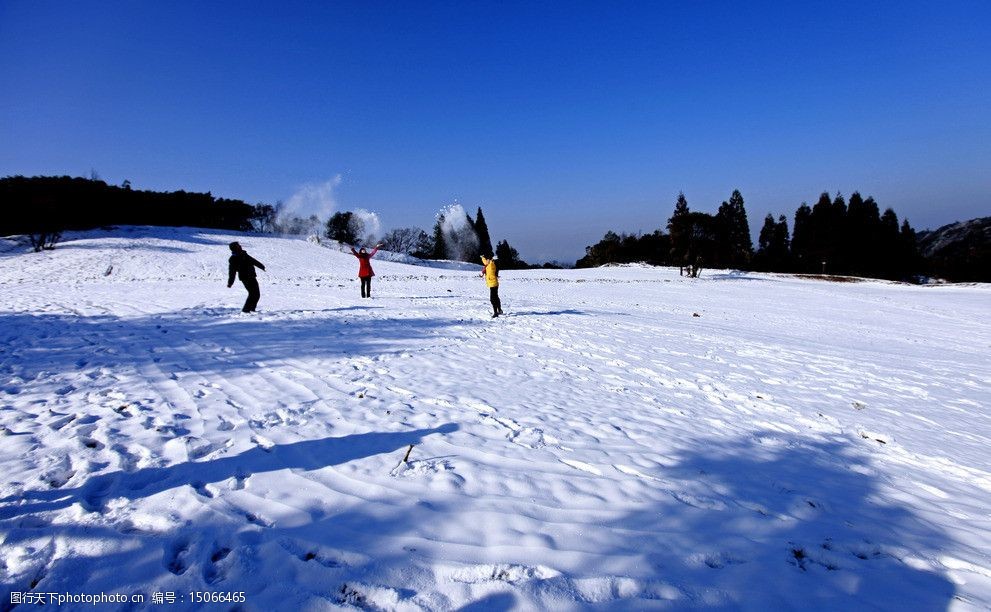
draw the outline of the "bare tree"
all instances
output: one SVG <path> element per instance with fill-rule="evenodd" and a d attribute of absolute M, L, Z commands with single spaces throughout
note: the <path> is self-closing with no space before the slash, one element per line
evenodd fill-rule
<path fill-rule="evenodd" d="M 52 250 L 57 242 L 62 238 L 62 231 L 42 231 L 30 234 L 28 236 L 34 252 L 39 252 L 43 250 Z"/>
<path fill-rule="evenodd" d="M 391 230 L 383 237 L 382 242 L 384 248 L 389 251 L 407 254 L 412 254 L 423 250 L 424 244 L 429 241 L 429 237 L 426 232 L 418 228 L 412 227 L 405 227 Z"/>

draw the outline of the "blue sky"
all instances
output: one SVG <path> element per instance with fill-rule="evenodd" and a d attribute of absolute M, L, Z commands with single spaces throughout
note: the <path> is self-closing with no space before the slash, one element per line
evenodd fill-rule
<path fill-rule="evenodd" d="M 508 239 L 527 260 L 576 259 L 608 230 L 649 232 L 664 225 L 681 190 L 694 210 L 713 211 L 739 187 L 755 234 L 767 212 L 791 215 L 802 201 L 814 202 L 821 191 L 870 194 L 920 229 L 991 213 L 991 2 L 546 2 L 15 2 L 0 0 L 0 175 L 89 174 L 94 171 L 111 184 L 128 179 L 136 188 L 203 191 L 253 202 L 287 200 L 302 187 L 342 178 L 333 193 L 338 208 L 374 210 L 387 228 L 413 224 L 429 229 L 436 211 L 455 200 L 471 211 L 481 205 L 495 240 Z"/>

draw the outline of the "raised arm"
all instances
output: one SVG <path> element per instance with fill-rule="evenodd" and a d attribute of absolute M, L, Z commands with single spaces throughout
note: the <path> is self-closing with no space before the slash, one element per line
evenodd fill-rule
<path fill-rule="evenodd" d="M 350 248 L 351 253 L 358 258 L 359 254 L 352 245 Z"/>

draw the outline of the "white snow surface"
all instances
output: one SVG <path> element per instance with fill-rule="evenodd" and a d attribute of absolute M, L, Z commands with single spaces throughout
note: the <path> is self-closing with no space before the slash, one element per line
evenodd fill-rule
<path fill-rule="evenodd" d="M 989 609 L 991 598 L 991 291 L 988 285 L 918 287 L 881 282 L 839 283 L 777 275 L 704 271 L 701 279 L 680 278 L 677 269 L 638 267 L 500 273 L 505 316 L 491 320 L 487 289 L 477 271 L 417 267 L 376 257 L 372 300 L 360 299 L 354 256 L 301 240 L 185 228 L 121 228 L 71 235 L 53 251 L 30 254 L 6 241 L 0 257 L 0 608 L 25 593 L 144 594 L 146 604 L 65 605 L 58 609 L 146 609 L 154 593 L 175 593 L 174 609 L 312 610 L 335 609 L 443 610 L 700 609 L 902 610 Z M 259 313 L 242 315 L 243 287 L 226 288 L 228 242 L 236 239 L 263 264 Z M 245 603 L 205 604 L 192 601 L 194 592 L 244 593 Z"/>

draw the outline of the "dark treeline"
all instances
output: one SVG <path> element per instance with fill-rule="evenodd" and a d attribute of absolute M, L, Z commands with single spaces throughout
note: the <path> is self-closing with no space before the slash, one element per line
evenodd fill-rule
<path fill-rule="evenodd" d="M 874 200 L 853 192 L 848 203 L 842 195 L 822 194 L 814 207 L 803 203 L 795 213 L 792 233 L 785 216 L 766 215 L 755 251 L 743 198 L 738 190 L 712 214 L 691 211 L 683 193 L 679 195 L 665 232 L 659 229 L 646 235 L 617 234 L 610 230 L 599 243 L 586 248 L 586 255 L 576 263 L 576 267 L 590 267 L 613 263 L 644 262 L 657 265 L 677 265 L 694 277 L 703 268 L 727 268 L 749 270 L 859 276 L 892 279 L 908 279 L 926 272 L 926 264 L 918 251 L 915 232 L 906 219 L 900 223 L 894 211 L 888 207 L 882 214 Z"/>
<path fill-rule="evenodd" d="M 53 248 L 65 230 L 83 230 L 118 225 L 183 226 L 233 230 L 306 234 L 320 230 L 321 221 L 316 218 L 279 217 L 280 205 L 251 204 L 235 199 L 215 198 L 212 194 L 181 191 L 159 192 L 133 189 L 127 180 L 120 186 L 110 185 L 98 178 L 10 176 L 0 179 L 0 235 L 28 235 L 36 249 Z M 392 229 L 380 238 L 386 249 L 428 259 L 449 259 L 478 263 L 481 255 L 496 254 L 503 269 L 532 268 L 505 239 L 493 245 L 483 212 L 479 207 L 475 216 L 467 215 L 463 222 L 446 223 L 443 216 L 438 217 L 432 235 L 414 227 Z M 349 211 L 335 213 L 322 228 L 325 236 L 349 244 L 377 238 L 365 235 L 363 220 Z"/>
<path fill-rule="evenodd" d="M 680 194 L 665 228 L 638 235 L 607 232 L 601 241 L 586 248 L 586 255 L 575 263 L 577 268 L 616 263 L 644 262 L 656 265 L 677 265 L 694 277 L 703 268 L 714 268 L 859 276 L 901 280 L 934 273 L 953 279 L 953 263 L 920 256 L 916 233 L 907 220 L 900 221 L 891 207 L 881 212 L 875 200 L 855 192 L 847 199 L 822 193 L 813 207 L 804 202 L 795 212 L 791 228 L 785 215 L 765 216 L 756 247 L 752 244 L 749 223 L 742 194 L 737 189 L 714 215 L 690 210 L 685 194 Z M 278 229 L 276 207 L 186 191 L 160 192 L 132 189 L 128 181 L 117 187 L 95 178 L 13 176 L 0 179 L 0 235 L 29 234 L 36 249 L 52 248 L 63 230 L 82 230 L 114 225 L 187 226 L 241 231 Z M 477 263 L 480 254 L 495 253 L 502 269 L 532 268 L 505 239 L 494 244 L 480 207 L 474 215 L 450 224 L 440 215 L 430 234 L 416 227 L 393 229 L 380 239 L 387 249 L 429 259 L 451 259 Z M 326 224 L 324 235 L 352 244 L 365 237 L 360 219 L 348 212 L 336 213 Z M 959 280 L 983 279 L 983 273 L 966 275 Z M 314 218 L 300 225 L 309 228 Z M 975 248 L 967 247 L 971 260 Z"/>
<path fill-rule="evenodd" d="M 272 207 L 265 205 L 250 205 L 240 200 L 216 198 L 209 193 L 147 191 L 132 189 L 128 181 L 120 186 L 109 185 L 102 180 L 70 177 L 32 177 L 14 176 L 0 179 L 0 235 L 53 233 L 65 230 L 82 230 L 115 225 L 186 226 L 244 231 L 253 229 L 253 222 L 271 213 Z"/>

